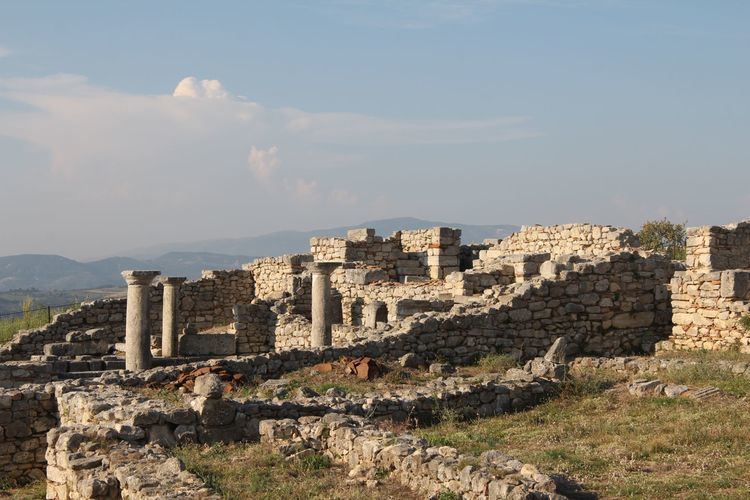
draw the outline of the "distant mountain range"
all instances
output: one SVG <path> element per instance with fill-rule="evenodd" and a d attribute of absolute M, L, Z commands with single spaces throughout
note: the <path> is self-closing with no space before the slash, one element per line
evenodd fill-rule
<path fill-rule="evenodd" d="M 394 218 L 389 219 L 369 221 L 356 225 L 306 231 L 280 231 L 252 237 L 218 239 L 181 243 L 172 243 L 139 248 L 125 253 L 134 257 L 149 258 L 169 252 L 179 251 L 184 252 L 212 252 L 224 254 L 267 256 L 309 252 L 309 239 L 315 236 L 345 236 L 349 229 L 368 227 L 376 229 L 376 235 L 389 236 L 395 231 L 405 229 L 420 229 L 442 226 L 462 229 L 462 243 L 480 242 L 488 238 L 503 238 L 520 229 L 517 225 L 475 225 L 424 220 L 415 218 Z"/>
<path fill-rule="evenodd" d="M 137 259 L 126 257 L 113 257 L 91 262 L 80 262 L 57 255 L 41 255 L 29 254 L 0 257 L 0 291 L 19 289 L 60 290 L 76 290 L 125 285 L 120 273 L 124 269 L 159 269 L 164 275 L 198 277 L 203 269 L 225 269 L 236 268 L 251 260 L 250 256 L 217 254 L 205 252 L 171 252 L 154 259 Z"/>
<path fill-rule="evenodd" d="M 448 226 L 462 229 L 462 242 L 480 242 L 487 238 L 503 238 L 519 228 L 511 225 L 472 225 L 429 221 L 412 218 L 396 218 L 366 222 L 359 225 L 308 231 L 281 231 L 253 237 L 209 240 L 186 243 L 173 243 L 138 249 L 123 253 L 131 257 L 112 257 L 89 262 L 81 262 L 56 255 L 41 255 L 29 254 L 0 257 L 0 292 L 18 289 L 59 290 L 78 290 L 124 285 L 120 272 L 125 269 L 156 269 L 162 271 L 162 275 L 199 277 L 203 269 L 228 269 L 237 268 L 259 256 L 268 256 L 309 252 L 309 239 L 314 236 L 344 236 L 349 229 L 364 227 L 374 228 L 378 235 L 387 236 L 400 229 L 419 229 L 440 226 Z"/>

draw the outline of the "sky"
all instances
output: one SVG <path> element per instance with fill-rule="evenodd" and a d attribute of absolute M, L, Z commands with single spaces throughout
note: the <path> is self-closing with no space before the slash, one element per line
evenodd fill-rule
<path fill-rule="evenodd" d="M 196 2 L 166 1 L 3 2 L 0 16 L 0 254 L 52 253 L 80 259 L 126 254 L 130 249 L 162 243 L 248 236 L 279 230 L 325 228 L 401 216 L 477 224 L 544 224 L 590 222 L 638 228 L 646 220 L 666 217 L 689 225 L 722 224 L 750 218 L 750 1 L 636 0 L 361 0 Z"/>

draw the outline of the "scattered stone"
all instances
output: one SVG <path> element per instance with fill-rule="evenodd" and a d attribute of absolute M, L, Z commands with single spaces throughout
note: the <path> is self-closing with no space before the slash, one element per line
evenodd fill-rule
<path fill-rule="evenodd" d="M 195 378 L 193 391 L 195 394 L 209 398 L 216 399 L 221 397 L 224 391 L 225 386 L 222 382 L 221 378 L 216 374 L 212 373 L 206 373 L 208 374 L 201 375 Z"/>
<path fill-rule="evenodd" d="M 455 368 L 451 364 L 447 363 L 433 363 L 429 365 L 429 373 L 442 375 L 446 375 L 451 374 L 455 372 Z"/>

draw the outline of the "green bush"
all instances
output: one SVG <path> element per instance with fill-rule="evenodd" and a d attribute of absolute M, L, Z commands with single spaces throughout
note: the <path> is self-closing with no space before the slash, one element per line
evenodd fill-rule
<path fill-rule="evenodd" d="M 642 248 L 646 250 L 662 253 L 676 260 L 681 260 L 685 259 L 686 251 L 686 223 L 678 224 L 673 223 L 666 219 L 646 221 L 638 234 Z"/>
<path fill-rule="evenodd" d="M 750 332 L 750 315 L 744 315 L 739 321 L 739 323 L 740 327 L 749 332 Z"/>

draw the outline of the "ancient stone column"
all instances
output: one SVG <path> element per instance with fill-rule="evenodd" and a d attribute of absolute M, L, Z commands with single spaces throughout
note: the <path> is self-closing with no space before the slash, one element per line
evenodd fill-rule
<path fill-rule="evenodd" d="M 131 371 L 140 371 L 150 368 L 152 359 L 150 350 L 149 299 L 150 287 L 153 280 L 161 272 L 155 271 L 128 270 L 121 273 L 128 285 L 126 316 L 126 343 L 125 369 Z"/>
<path fill-rule="evenodd" d="M 308 269 L 312 272 L 312 320 L 311 343 L 312 347 L 328 346 L 332 345 L 331 320 L 331 311 L 330 307 L 331 295 L 331 284 L 330 277 L 332 272 L 342 264 L 341 262 L 327 261 L 319 261 L 306 264 Z"/>
<path fill-rule="evenodd" d="M 163 301 L 162 324 L 162 357 L 168 357 L 177 356 L 178 352 L 178 325 L 179 317 L 177 305 L 178 305 L 179 292 L 181 284 L 186 281 L 186 277 L 167 277 L 163 282 Z"/>

